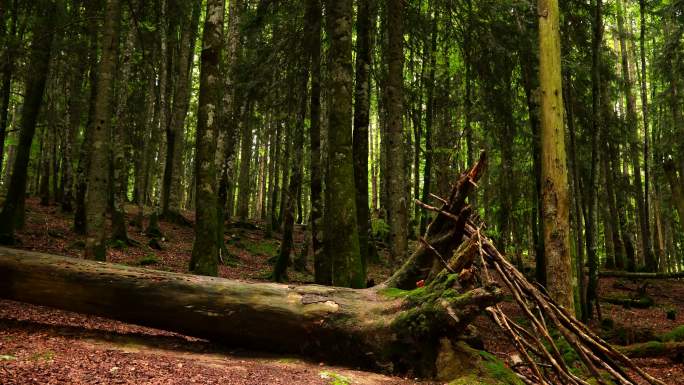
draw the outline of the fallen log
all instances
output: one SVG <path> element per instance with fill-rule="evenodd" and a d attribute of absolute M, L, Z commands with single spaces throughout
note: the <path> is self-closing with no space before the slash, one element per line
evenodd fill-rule
<path fill-rule="evenodd" d="M 460 295 L 452 289 L 453 278 L 447 275 L 416 292 L 394 292 L 379 288 L 361 290 L 318 286 L 292 286 L 268 283 L 253 283 L 209 277 L 179 274 L 4 248 L 0 248 L 0 297 L 8 299 L 53 307 L 181 333 L 237 346 L 269 351 L 293 353 L 391 372 L 410 373 L 423 376 L 436 376 L 436 361 L 445 337 L 456 337 L 464 332 L 469 323 L 487 307 L 500 300 L 502 293 L 495 287 L 477 288 Z"/>
<path fill-rule="evenodd" d="M 614 278 L 639 279 L 677 279 L 684 278 L 684 272 L 664 273 L 655 273 L 637 272 L 615 271 L 599 271 L 599 277 L 604 278 Z"/>
<path fill-rule="evenodd" d="M 639 343 L 625 346 L 621 346 L 617 348 L 622 353 L 631 358 L 643 358 L 666 357 L 674 358 L 675 360 L 680 361 L 684 358 L 684 342 L 672 342 L 650 341 L 649 342 Z"/>

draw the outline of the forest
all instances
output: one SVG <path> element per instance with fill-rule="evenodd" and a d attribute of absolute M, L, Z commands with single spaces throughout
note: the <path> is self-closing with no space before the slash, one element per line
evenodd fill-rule
<path fill-rule="evenodd" d="M 684 385 L 684 0 L 0 0 L 0 384 L 263 384 L 382 385 L 401 384 L 500 385 Z"/>

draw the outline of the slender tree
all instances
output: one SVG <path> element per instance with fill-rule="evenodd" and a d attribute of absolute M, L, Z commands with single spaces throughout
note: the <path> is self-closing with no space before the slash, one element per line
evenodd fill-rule
<path fill-rule="evenodd" d="M 53 40 L 53 34 L 56 22 L 55 12 L 61 8 L 56 0 L 41 0 L 39 4 L 34 8 L 35 12 L 33 16 L 33 37 L 31 42 L 29 59 L 25 84 L 24 101 L 21 114 L 19 140 L 12 170 L 12 174 L 0 218 L 0 240 L 4 243 L 14 243 L 14 230 L 23 227 L 25 214 L 24 210 L 27 182 L 27 172 L 32 144 L 39 112 L 41 108 L 50 62 Z"/>
<path fill-rule="evenodd" d="M 403 64 L 404 60 L 403 39 L 403 20 L 404 0 L 386 0 L 385 9 L 387 16 L 387 21 L 386 25 L 388 38 L 387 53 L 388 74 L 386 84 L 388 126 L 387 131 L 387 147 L 388 153 L 387 172 L 388 210 L 390 233 L 390 250 L 391 258 L 395 261 L 403 261 L 407 255 L 408 245 L 408 207 L 406 193 L 405 156 L 403 130 L 403 87 Z"/>
<path fill-rule="evenodd" d="M 357 21 L 355 94 L 354 115 L 353 146 L 355 184 L 358 228 L 361 260 L 365 271 L 369 253 L 370 214 L 368 196 L 369 123 L 370 119 L 370 73 L 372 53 L 371 38 L 371 14 L 372 0 L 359 0 L 357 5 L 358 9 Z"/>

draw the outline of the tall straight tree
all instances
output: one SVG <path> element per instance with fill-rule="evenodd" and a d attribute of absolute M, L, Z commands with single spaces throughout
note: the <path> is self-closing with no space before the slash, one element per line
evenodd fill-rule
<path fill-rule="evenodd" d="M 12 174 L 0 218 L 0 237 L 3 242 L 11 244 L 14 240 L 14 230 L 23 226 L 25 213 L 24 209 L 27 180 L 27 171 L 36 124 L 43 98 L 50 62 L 54 29 L 56 21 L 55 12 L 58 8 L 57 0 L 41 0 L 38 5 L 34 7 L 35 13 L 33 17 L 33 36 L 31 45 L 25 85 L 24 102 L 21 113 L 19 142 L 12 170 Z"/>
<path fill-rule="evenodd" d="M 558 0 L 539 0 L 538 5 L 539 24 L 540 86 L 541 157 L 542 179 L 542 202 L 547 281 L 547 289 L 552 298 L 569 310 L 574 309 L 573 287 L 569 235 L 570 231 L 569 218 L 568 170 L 566 160 L 561 71 L 561 61 Z"/>
<path fill-rule="evenodd" d="M 217 237 L 217 183 L 215 159 L 219 126 L 218 118 L 221 86 L 219 67 L 223 41 L 224 0 L 207 0 L 202 42 L 198 115 L 196 132 L 195 181 L 196 206 L 195 237 L 190 265 L 190 270 L 197 274 L 214 276 L 218 275 L 218 246 L 216 241 Z"/>
<path fill-rule="evenodd" d="M 353 4 L 352 0 L 326 0 L 326 27 L 329 40 L 329 85 L 327 94 L 328 118 L 328 165 L 325 182 L 325 233 L 324 237 L 326 257 L 332 270 L 330 283 L 336 286 L 351 287 L 364 287 L 365 283 L 359 250 L 359 243 L 356 208 L 352 145 L 352 101 L 353 79 L 352 54 L 352 24 Z"/>
<path fill-rule="evenodd" d="M 645 20 L 646 7 L 645 0 L 639 0 L 640 10 L 640 51 L 641 73 L 640 80 L 641 102 L 644 136 L 643 147 L 644 169 L 644 194 L 643 211 L 642 215 L 646 223 L 645 228 L 642 224 L 642 235 L 650 237 L 650 230 L 649 221 L 650 220 L 649 209 L 649 108 L 647 81 L 646 54 L 645 38 L 646 32 L 646 18 Z M 658 264 L 650 244 L 650 239 L 642 244 L 643 250 L 645 257 L 646 271 L 654 272 L 658 269 Z"/>
<path fill-rule="evenodd" d="M 358 229 L 361 259 L 365 270 L 369 253 L 369 241 L 370 219 L 368 192 L 369 123 L 370 107 L 370 82 L 371 54 L 372 50 L 371 43 L 371 0 L 358 0 L 357 5 L 358 10 L 357 21 L 355 98 L 354 113 L 353 148 Z"/>
<path fill-rule="evenodd" d="M 601 54 L 600 50 L 603 38 L 603 0 L 596 0 L 594 10 L 592 49 L 592 113 L 591 160 L 586 207 L 585 224 L 586 236 L 585 240 L 589 270 L 588 275 L 588 282 L 586 294 L 586 308 L 581 312 L 585 319 L 591 319 L 592 313 L 592 305 L 597 296 L 598 264 L 596 248 L 596 229 L 597 225 L 596 204 L 598 189 L 596 184 L 599 161 L 598 157 L 599 135 L 603 124 L 601 110 L 601 78 L 600 74 L 601 62 Z"/>
<path fill-rule="evenodd" d="M 95 96 L 93 117 L 91 118 L 88 181 L 88 191 L 85 204 L 86 216 L 86 235 L 85 258 L 104 261 L 106 257 L 105 226 L 105 217 L 107 208 L 109 179 L 109 162 L 110 132 L 112 113 L 112 99 L 117 73 L 117 63 L 119 47 L 119 32 L 121 21 L 121 7 L 120 0 L 106 0 L 105 19 L 102 36 L 102 56 L 97 69 L 97 90 Z"/>
<path fill-rule="evenodd" d="M 182 197 L 183 150 L 184 140 L 184 130 L 190 99 L 190 76 L 192 71 L 195 41 L 201 10 L 201 1 L 195 0 L 182 3 L 181 32 L 178 59 L 176 63 L 177 77 L 173 100 L 173 108 L 170 122 L 166 131 L 167 141 L 167 149 L 162 188 L 162 214 L 165 219 L 175 221 L 181 220 L 180 212 Z"/>
<path fill-rule="evenodd" d="M 404 0 L 385 0 L 385 10 L 387 14 L 387 21 L 386 25 L 388 37 L 387 55 L 388 71 L 386 83 L 386 90 L 388 123 L 387 132 L 388 149 L 387 172 L 386 178 L 389 197 L 388 217 L 390 230 L 390 250 L 391 258 L 395 261 L 402 261 L 407 256 L 408 246 L 408 209 L 406 193 L 405 157 L 403 131 L 403 97 L 404 93 L 403 76 L 404 53 L 403 48 L 403 28 Z"/>
<path fill-rule="evenodd" d="M 322 13 L 320 0 L 307 0 L 307 25 L 310 30 L 309 52 L 311 56 L 310 71 L 311 71 L 310 122 L 309 134 L 310 140 L 310 173 L 311 183 L 310 188 L 311 216 L 310 220 L 312 247 L 314 255 L 314 270 L 316 274 L 315 279 L 316 283 L 331 281 L 324 277 L 332 272 L 319 266 L 325 259 L 323 251 L 322 234 L 322 225 L 321 221 L 323 212 L 322 191 L 321 142 L 321 23 Z"/>
<path fill-rule="evenodd" d="M 631 77 L 629 53 L 627 47 L 627 31 L 625 27 L 624 16 L 624 7 L 623 0 L 617 0 L 617 18 L 620 44 L 622 69 L 622 83 L 626 106 L 626 112 L 627 126 L 629 138 L 629 156 L 633 170 L 633 179 L 636 204 L 637 204 L 637 214 L 639 219 L 642 251 L 647 269 L 654 270 L 656 265 L 655 256 L 651 247 L 650 226 L 647 211 L 642 183 L 641 166 L 639 161 L 640 149 L 638 135 L 638 121 L 636 109 L 636 101 L 633 92 L 633 81 Z M 628 269 L 634 271 L 636 268 L 636 262 L 630 259 L 628 265 Z"/>
<path fill-rule="evenodd" d="M 7 32 L 4 20 L 4 18 L 0 31 L 5 42 L 4 48 L 0 57 L 0 66 L 2 70 L 2 90 L 0 93 L 0 172 L 2 171 L 5 140 L 7 132 L 9 107 L 10 107 L 10 98 L 12 83 L 12 79 L 16 60 L 15 56 L 16 44 L 15 40 L 19 15 L 18 0 L 12 0 L 10 9 L 3 8 L 3 15 L 9 11 L 10 23 L 10 28 Z"/>

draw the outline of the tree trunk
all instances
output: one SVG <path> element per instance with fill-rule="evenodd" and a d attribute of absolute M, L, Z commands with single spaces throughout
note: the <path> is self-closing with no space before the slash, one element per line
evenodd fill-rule
<path fill-rule="evenodd" d="M 68 89 L 67 108 L 67 112 L 68 118 L 65 130 L 65 135 L 64 146 L 62 156 L 62 187 L 63 191 L 62 195 L 61 204 L 62 211 L 67 212 L 73 212 L 74 196 L 74 164 L 72 158 L 74 155 L 74 149 L 82 121 L 82 106 L 84 99 L 82 95 L 84 92 L 84 81 L 86 77 L 88 62 L 88 52 L 87 41 L 83 35 L 78 37 L 79 44 L 71 64 L 72 69 L 67 84 Z M 73 17 L 81 17 L 80 10 L 75 6 L 72 12 L 74 12 Z M 83 34 L 87 33 L 87 29 L 83 28 Z M 76 0 L 75 3 L 80 3 L 80 0 Z"/>
<path fill-rule="evenodd" d="M 15 66 L 15 57 L 17 28 L 18 18 L 18 7 L 17 0 L 13 0 L 11 8 L 10 23 L 10 29 L 8 34 L 5 28 L 5 22 L 4 17 L 2 22 L 3 38 L 6 40 L 5 49 L 2 54 L 0 65 L 2 66 L 2 92 L 0 95 L 0 160 L 0 173 L 2 172 L 6 134 L 8 123 L 8 118 L 10 103 L 10 98 L 12 83 L 12 79 Z"/>
<path fill-rule="evenodd" d="M 595 0 L 592 47 L 592 124 L 591 147 L 591 161 L 588 184 L 585 188 L 588 188 L 587 194 L 585 224 L 587 259 L 589 268 L 588 275 L 588 283 L 586 291 L 586 306 L 583 312 L 587 320 L 592 318 L 593 304 L 597 299 L 598 259 L 596 247 L 597 225 L 596 203 L 598 192 L 598 187 L 596 183 L 598 170 L 598 156 L 599 134 L 602 130 L 603 124 L 601 110 L 601 83 L 602 79 L 600 74 L 601 62 L 600 50 L 603 39 L 603 0 Z"/>
<path fill-rule="evenodd" d="M 325 257 L 323 253 L 323 227 L 322 218 L 323 214 L 322 199 L 322 176 L 321 153 L 321 46 L 321 0 L 308 0 L 307 7 L 310 17 L 308 24 L 312 34 L 309 50 L 311 57 L 311 82 L 310 113 L 310 174 L 311 178 L 310 191 L 311 213 L 310 218 L 311 239 L 314 261 L 315 283 L 331 282 L 331 278 L 326 276 L 331 269 L 325 269 L 324 264 Z"/>
<path fill-rule="evenodd" d="M 177 66 L 177 82 L 174 93 L 173 106 L 169 127 L 166 132 L 167 138 L 167 152 L 164 173 L 163 188 L 162 215 L 168 220 L 178 222 L 182 201 L 183 184 L 182 183 L 184 134 L 186 118 L 189 107 L 190 97 L 190 77 L 193 66 L 193 57 L 201 6 L 201 1 L 194 1 L 185 7 L 186 12 L 190 14 L 182 20 L 180 44 Z"/>
<path fill-rule="evenodd" d="M 640 236 L 642 243 L 642 251 L 646 264 L 646 269 L 650 271 L 655 267 L 655 258 L 651 247 L 649 218 L 647 216 L 647 211 L 644 199 L 644 193 L 642 185 L 641 168 L 639 161 L 638 128 L 638 124 L 636 110 L 636 102 L 632 90 L 632 80 L 630 75 L 629 56 L 627 48 L 623 16 L 623 7 L 622 0 L 617 0 L 618 9 L 617 16 L 621 50 L 622 73 L 623 79 L 622 85 L 626 101 L 626 112 L 627 124 L 629 132 L 630 157 L 633 169 L 635 198 L 637 205 L 637 210 L 640 226 Z"/>
<path fill-rule="evenodd" d="M 86 237 L 85 258 L 103 261 L 106 259 L 105 222 L 107 203 L 109 159 L 111 115 L 111 99 L 115 82 L 119 40 L 119 31 L 121 20 L 121 5 L 119 0 L 107 0 L 105 23 L 103 28 L 102 45 L 102 57 L 98 66 L 97 85 L 94 106 L 94 114 L 91 124 L 91 139 L 89 152 L 88 187 L 88 193 L 86 199 Z"/>
<path fill-rule="evenodd" d="M 52 36 L 56 21 L 54 16 L 57 6 L 54 1 L 40 2 L 36 7 L 36 15 L 28 63 L 24 102 L 21 114 L 19 141 L 13 166 L 13 170 L 0 218 L 0 236 L 2 242 L 14 242 L 14 230 L 23 226 L 24 222 L 24 209 L 26 190 L 27 174 L 31 148 L 35 131 L 36 123 L 42 102 L 50 63 L 52 44 Z"/>
<path fill-rule="evenodd" d="M 356 52 L 356 71 L 354 117 L 353 142 L 354 172 L 356 192 L 356 199 L 358 234 L 363 275 L 365 275 L 369 252 L 370 217 L 368 195 L 369 120 L 370 116 L 370 72 L 372 56 L 371 22 L 372 18 L 371 6 L 371 0 L 359 0 L 358 6 Z"/>
<path fill-rule="evenodd" d="M 429 51 L 429 70 L 427 84 L 427 101 L 425 132 L 425 162 L 423 178 L 422 201 L 427 202 L 431 191 L 433 154 L 432 142 L 433 132 L 433 125 L 435 118 L 435 107 L 436 101 L 434 97 L 435 89 L 435 75 L 436 69 L 438 25 L 437 20 L 437 15 L 432 14 Z M 424 234 L 429 220 L 430 213 L 423 211 L 420 220 L 419 235 Z"/>
<path fill-rule="evenodd" d="M 304 127 L 308 102 L 308 83 L 309 73 L 308 60 L 305 59 L 300 61 L 298 75 L 300 104 L 298 113 L 295 124 L 293 143 L 294 155 L 291 165 L 291 178 L 288 184 L 287 194 L 283 195 L 285 202 L 285 208 L 283 224 L 283 235 L 279 253 L 273 272 L 273 279 L 277 282 L 283 282 L 286 278 L 287 269 L 291 263 L 291 254 L 294 250 L 294 245 L 293 234 L 295 218 L 295 207 L 298 190 L 301 186 L 302 180 L 302 175 L 303 155 L 301 150 L 304 146 Z M 306 54 L 301 56 L 306 59 Z"/>
<path fill-rule="evenodd" d="M 352 56 L 352 22 L 353 4 L 352 0 L 326 0 L 326 28 L 330 40 L 329 57 L 329 85 L 327 94 L 328 118 L 328 166 L 325 183 L 325 204 L 324 229 L 325 254 L 332 272 L 323 274 L 331 277 L 334 286 L 363 288 L 366 283 L 359 251 L 359 243 L 356 208 L 352 142 L 352 101 L 353 79 Z"/>
<path fill-rule="evenodd" d="M 249 207 L 251 190 L 250 175 L 250 169 L 252 158 L 252 149 L 253 135 L 251 122 L 252 118 L 251 113 L 251 102 L 248 102 L 249 106 L 246 110 L 244 121 L 242 124 L 241 141 L 240 162 L 238 181 L 239 189 L 237 207 L 237 214 L 241 221 L 248 218 L 249 214 Z M 284 170 L 287 166 L 287 163 L 284 163 Z"/>
<path fill-rule="evenodd" d="M 388 215 L 390 230 L 390 255 L 393 261 L 399 262 L 404 260 L 407 256 L 408 246 L 407 242 L 408 236 L 408 206 L 406 196 L 406 176 L 404 172 L 405 160 L 405 155 L 403 131 L 404 98 L 403 71 L 404 53 L 403 44 L 403 34 L 404 0 L 386 0 L 387 26 L 388 42 L 386 58 L 388 65 L 388 74 L 386 84 L 388 122 L 387 127 L 387 173 L 388 207 Z"/>
<path fill-rule="evenodd" d="M 563 103 L 562 96 L 559 23 L 559 12 L 557 0 L 540 0 L 538 4 L 539 24 L 540 77 L 541 97 L 540 110 L 542 153 L 542 187 L 544 227 L 544 240 L 547 274 L 547 289 L 551 297 L 568 310 L 574 309 L 571 261 L 569 239 L 569 201 L 567 185 L 568 181 L 564 138 Z"/>
<path fill-rule="evenodd" d="M 227 343 L 231 345 L 277 352 L 294 353 L 384 371 L 430 377 L 439 376 L 437 357 L 449 352 L 441 348 L 449 338 L 455 344 L 468 325 L 484 308 L 497 302 L 501 295 L 499 290 L 477 288 L 463 294 L 455 294 L 448 282 L 436 280 L 423 295 L 379 289 L 354 290 L 336 287 L 308 286 L 291 286 L 263 283 L 246 283 L 238 281 L 187 275 L 108 264 L 18 250 L 0 249 L 0 297 L 96 315 Z"/>
<path fill-rule="evenodd" d="M 200 76 L 200 88 L 196 137 L 195 175 L 196 179 L 196 204 L 195 237 L 190 265 L 190 270 L 196 274 L 216 276 L 218 272 L 217 223 L 217 182 L 215 160 L 218 129 L 218 104 L 220 100 L 220 75 L 219 62 L 221 55 L 223 40 L 224 0 L 207 0 L 206 13 L 203 35 Z"/>

